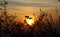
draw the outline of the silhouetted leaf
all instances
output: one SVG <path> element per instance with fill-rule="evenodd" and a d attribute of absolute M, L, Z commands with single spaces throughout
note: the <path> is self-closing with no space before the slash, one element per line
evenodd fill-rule
<path fill-rule="evenodd" d="M 31 17 L 28 19 L 33 19 Z"/>
<path fill-rule="evenodd" d="M 8 4 L 6 0 L 5 3 L 6 4 Z"/>
<path fill-rule="evenodd" d="M 28 19 L 29 17 L 30 16 L 26 16 L 24 17 Z"/>
<path fill-rule="evenodd" d="M 57 0 L 59 1 L 60 1 L 60 0 Z"/>

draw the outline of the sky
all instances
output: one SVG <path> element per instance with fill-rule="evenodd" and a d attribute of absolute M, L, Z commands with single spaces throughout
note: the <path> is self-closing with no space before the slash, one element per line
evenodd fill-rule
<path fill-rule="evenodd" d="M 8 5 L 11 6 L 38 6 L 36 7 L 44 6 L 48 6 L 55 5 L 53 6 L 57 5 L 60 5 L 60 2 L 57 0 L 6 0 L 8 1 Z M 0 0 L 0 1 L 4 1 L 2 0 Z"/>
<path fill-rule="evenodd" d="M 60 5 L 59 3 L 60 3 L 58 0 L 8 0 L 10 7 L 11 5 L 18 6 L 38 6 L 36 7 L 43 6 L 48 6 L 55 5 L 53 6 L 57 5 Z"/>
<path fill-rule="evenodd" d="M 7 0 L 8 4 L 8 7 L 7 8 L 9 13 L 12 14 L 16 14 L 17 17 L 18 15 L 18 19 L 23 19 L 23 21 L 25 17 L 23 17 L 27 15 L 28 16 L 32 16 L 33 18 L 33 14 L 37 15 L 37 17 L 40 13 L 39 9 L 43 9 L 41 10 L 52 14 L 54 18 L 56 16 L 57 19 L 56 13 L 56 8 L 57 6 L 57 11 L 58 13 L 57 14 L 60 14 L 60 2 L 57 0 Z M 0 2 L 2 1 L 4 0 L 0 0 Z"/>

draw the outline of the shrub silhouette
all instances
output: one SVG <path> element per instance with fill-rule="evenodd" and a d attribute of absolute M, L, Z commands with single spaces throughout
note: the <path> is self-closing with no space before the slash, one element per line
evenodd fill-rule
<path fill-rule="evenodd" d="M 54 37 L 55 36 L 56 37 L 58 35 L 57 32 L 57 24 L 56 26 L 54 22 L 51 14 L 47 14 L 46 12 L 42 12 L 42 10 L 39 16 L 38 21 L 37 20 L 36 24 L 38 27 L 39 31 L 37 31 L 41 33 L 39 33 L 40 37 Z M 50 21 L 49 19 L 50 17 Z M 59 35 L 60 35 L 60 34 L 59 33 Z"/>
<path fill-rule="evenodd" d="M 16 19 L 15 15 L 8 15 L 6 11 L 5 10 L 6 13 L 5 14 L 1 14 L 0 17 L 0 34 L 1 36 L 1 32 L 7 34 L 11 35 L 9 36 L 12 37 L 55 37 L 59 35 L 60 35 L 60 34 L 57 34 L 57 24 L 60 25 L 60 23 L 58 24 L 57 22 L 56 26 L 53 20 L 52 15 L 47 13 L 40 10 L 41 11 L 37 21 L 35 22 L 33 27 L 27 26 L 30 28 L 26 29 L 25 29 L 23 25 L 25 25 L 19 22 L 16 22 L 15 17 Z M 6 4 L 7 4 L 7 3 L 6 2 Z M 60 21 L 59 20 L 59 22 L 60 22 Z"/>

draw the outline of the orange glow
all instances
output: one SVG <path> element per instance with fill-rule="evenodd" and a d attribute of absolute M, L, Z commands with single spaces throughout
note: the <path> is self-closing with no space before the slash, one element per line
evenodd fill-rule
<path fill-rule="evenodd" d="M 28 19 L 26 20 L 27 24 L 31 25 L 29 26 L 33 25 L 34 21 L 33 19 Z"/>

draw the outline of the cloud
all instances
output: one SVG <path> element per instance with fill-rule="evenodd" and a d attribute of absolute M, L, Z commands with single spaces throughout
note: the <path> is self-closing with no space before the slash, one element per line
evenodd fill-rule
<path fill-rule="evenodd" d="M 50 1 L 48 2 L 53 1 L 55 2 L 59 0 L 8 0 L 11 1 L 34 1 L 32 2 L 37 1 Z"/>
<path fill-rule="evenodd" d="M 23 2 L 58 2 L 58 0 L 10 0 L 8 1 L 12 1 Z"/>
<path fill-rule="evenodd" d="M 56 1 L 58 0 L 8 0 L 8 6 L 29 6 L 38 7 L 42 6 L 41 7 L 45 6 L 44 7 L 48 6 L 52 6 L 59 5 L 60 3 L 58 2 Z"/>
<path fill-rule="evenodd" d="M 11 6 L 33 6 L 37 7 L 44 6 L 52 6 L 59 5 L 59 3 L 47 2 L 48 1 L 42 2 L 24 2 L 18 1 L 20 2 L 16 1 L 8 1 L 8 5 Z"/>

